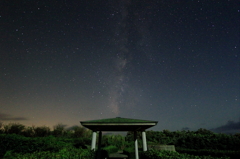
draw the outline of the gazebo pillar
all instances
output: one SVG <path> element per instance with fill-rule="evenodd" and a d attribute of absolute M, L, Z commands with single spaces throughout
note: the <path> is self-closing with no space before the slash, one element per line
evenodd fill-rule
<path fill-rule="evenodd" d="M 98 150 L 97 155 L 97 159 L 100 159 L 101 155 L 101 145 L 102 135 L 102 131 L 99 131 L 98 144 Z"/>
<path fill-rule="evenodd" d="M 137 135 L 137 131 L 134 131 L 134 136 L 135 150 L 135 159 L 139 159 L 138 146 Z"/>
<path fill-rule="evenodd" d="M 96 144 L 96 136 L 97 132 L 95 131 L 93 131 L 92 136 L 91 150 L 94 150 L 95 152 Z"/>
<path fill-rule="evenodd" d="M 146 132 L 144 131 L 142 131 L 142 135 L 143 147 L 143 151 L 147 151 L 147 147 L 146 136 Z"/>
<path fill-rule="evenodd" d="M 102 131 L 99 131 L 98 144 L 98 149 L 100 150 L 101 149 L 101 145 L 102 135 Z"/>

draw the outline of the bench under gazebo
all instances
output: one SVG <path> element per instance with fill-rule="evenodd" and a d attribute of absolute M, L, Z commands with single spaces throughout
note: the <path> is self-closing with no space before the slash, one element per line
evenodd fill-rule
<path fill-rule="evenodd" d="M 104 131 L 133 131 L 134 133 L 135 153 L 135 158 L 138 159 L 139 159 L 138 148 L 137 133 L 138 131 L 142 132 L 143 150 L 143 151 L 147 151 L 147 146 L 146 135 L 145 130 L 156 125 L 159 122 L 155 121 L 143 120 L 126 118 L 116 117 L 117 118 L 112 118 L 96 120 L 84 121 L 80 121 L 81 125 L 93 131 L 92 136 L 91 150 L 95 150 L 96 146 L 96 140 L 97 132 L 99 132 L 98 144 L 98 148 L 100 151 L 101 147 L 101 143 L 102 133 Z"/>

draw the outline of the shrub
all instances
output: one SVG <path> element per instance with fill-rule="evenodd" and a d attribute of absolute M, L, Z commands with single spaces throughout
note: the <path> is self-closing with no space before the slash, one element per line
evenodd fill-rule
<path fill-rule="evenodd" d="M 91 139 L 89 138 L 77 138 L 73 139 L 73 146 L 76 148 L 81 148 L 85 149 L 88 147 L 85 145 L 90 145 L 91 143 Z"/>
<path fill-rule="evenodd" d="M 25 127 L 24 125 L 17 123 L 11 123 L 9 124 L 4 126 L 4 133 L 9 134 L 21 134 Z"/>
<path fill-rule="evenodd" d="M 4 127 L 3 122 L 0 121 L 0 134 L 4 133 Z"/>
<path fill-rule="evenodd" d="M 58 138 L 56 138 L 52 136 L 44 137 L 45 138 L 40 137 L 30 138 L 14 134 L 0 134 L 0 156 L 3 156 L 7 151 L 11 151 L 15 153 L 32 153 L 38 151 L 46 151 L 57 152 L 62 149 L 66 147 L 71 147 L 71 143 L 70 142 L 66 142 Z"/>
<path fill-rule="evenodd" d="M 105 150 L 109 153 L 108 154 L 114 153 L 118 151 L 118 148 L 115 146 L 109 145 L 111 146 L 104 147 L 103 150 Z"/>
<path fill-rule="evenodd" d="M 35 158 L 44 159 L 51 159 L 55 158 L 68 159 L 94 159 L 95 153 L 94 151 L 88 150 L 79 149 L 69 148 L 64 148 L 58 152 L 42 151 L 35 152 L 31 153 L 21 154 L 22 153 L 17 153 L 10 151 L 9 151 L 4 155 L 4 159 L 28 159 L 32 158 L 37 159 Z"/>
<path fill-rule="evenodd" d="M 39 138 L 34 138 L 34 140 L 33 140 L 38 146 L 38 150 L 43 151 L 47 151 L 56 152 L 65 147 L 71 146 L 69 145 L 71 144 L 63 141 L 59 138 L 57 138 L 53 136 L 47 136 L 49 137 Z"/>
<path fill-rule="evenodd" d="M 80 137 L 84 137 L 85 135 L 85 129 L 83 127 L 79 126 L 75 126 L 70 129 L 73 130 L 73 137 L 79 138 Z"/>
<path fill-rule="evenodd" d="M 224 150 L 218 150 L 204 149 L 194 150 L 194 149 L 178 148 L 177 147 L 177 152 L 181 153 L 185 153 L 198 156 L 206 156 L 204 155 L 215 157 L 219 157 L 226 156 L 232 158 L 238 158 L 240 155 L 240 151 L 236 151 Z"/>
<path fill-rule="evenodd" d="M 131 147 L 126 147 L 123 149 L 123 153 L 127 155 L 128 155 L 129 159 L 133 159 L 132 158 L 134 159 L 135 153 L 135 147 L 133 146 L 129 146 Z M 134 144 L 132 141 L 133 145 L 134 145 Z"/>
<path fill-rule="evenodd" d="M 22 133 L 23 136 L 28 137 L 34 137 L 35 135 L 34 127 L 28 127 L 24 129 Z"/>
<path fill-rule="evenodd" d="M 208 156 L 195 156 L 187 154 L 181 154 L 177 152 L 171 151 L 162 151 L 154 150 L 151 150 L 143 152 L 140 154 L 140 158 L 143 159 L 177 159 L 181 158 L 188 159 L 231 159 L 228 157 L 220 157 L 220 158 Z"/>
<path fill-rule="evenodd" d="M 38 147 L 39 146 L 35 144 L 37 143 L 31 142 L 31 138 L 27 138 L 19 135 L 13 134 L 3 134 L 1 135 L 0 136 L 0 148 L 1 146 L 0 152 L 0 156 L 3 156 L 6 152 L 12 150 L 10 151 L 17 152 L 32 152 L 37 151 Z"/>
<path fill-rule="evenodd" d="M 60 124 L 58 124 L 54 126 L 53 135 L 57 137 L 63 136 L 63 133 L 64 135 L 66 125 Z"/>
<path fill-rule="evenodd" d="M 41 127 L 37 127 L 35 128 L 33 127 L 35 135 L 35 137 L 45 137 L 50 135 L 51 133 L 50 128 L 46 126 L 39 126 Z"/>
<path fill-rule="evenodd" d="M 111 145 L 115 146 L 119 149 L 123 149 L 124 148 L 126 143 L 125 141 L 125 137 L 124 137 L 121 135 L 103 135 L 102 140 L 102 145 L 107 146 Z"/>

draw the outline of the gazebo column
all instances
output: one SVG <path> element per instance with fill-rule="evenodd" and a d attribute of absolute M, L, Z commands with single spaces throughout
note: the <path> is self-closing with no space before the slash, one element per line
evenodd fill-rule
<path fill-rule="evenodd" d="M 97 159 L 100 159 L 101 157 L 101 145 L 102 135 L 102 131 L 99 131 L 98 144 L 98 150 L 97 155 Z"/>
<path fill-rule="evenodd" d="M 137 134 L 137 131 L 134 131 L 134 136 L 135 150 L 135 159 L 139 159 L 138 148 Z"/>
<path fill-rule="evenodd" d="M 98 149 L 100 150 L 101 149 L 101 145 L 102 135 L 102 131 L 99 131 L 98 144 Z"/>
<path fill-rule="evenodd" d="M 147 147 L 146 136 L 146 132 L 144 131 L 142 131 L 142 135 L 143 147 L 143 151 L 147 151 Z"/>
<path fill-rule="evenodd" d="M 94 131 L 93 130 L 92 137 L 91 150 L 94 150 L 95 152 L 96 142 L 96 137 L 97 133 L 98 132 Z"/>

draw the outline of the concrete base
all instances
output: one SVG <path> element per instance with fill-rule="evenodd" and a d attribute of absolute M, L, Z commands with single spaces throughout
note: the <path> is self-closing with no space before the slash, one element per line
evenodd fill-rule
<path fill-rule="evenodd" d="M 109 159 L 126 159 L 129 157 L 127 155 L 118 153 L 114 153 L 109 155 Z"/>

